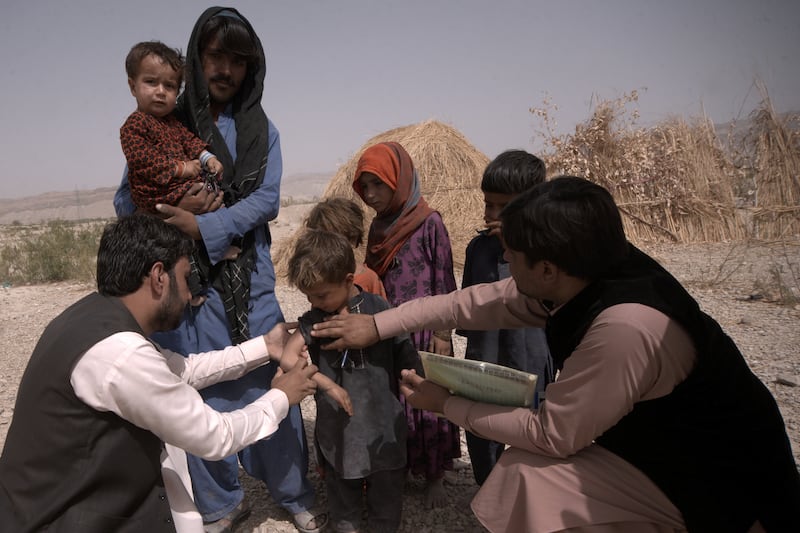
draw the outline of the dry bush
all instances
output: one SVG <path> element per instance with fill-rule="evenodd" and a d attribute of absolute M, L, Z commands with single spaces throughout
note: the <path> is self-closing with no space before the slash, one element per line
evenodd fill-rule
<path fill-rule="evenodd" d="M 430 120 L 421 123 L 392 129 L 370 139 L 337 171 L 323 194 L 323 198 L 338 196 L 354 199 L 365 211 L 365 236 L 374 214 L 358 197 L 352 187 L 353 176 L 359 158 L 368 147 L 381 142 L 394 141 L 402 145 L 410 155 L 419 174 L 422 195 L 431 207 L 440 212 L 451 239 L 454 261 L 457 266 L 462 266 L 466 245 L 475 234 L 475 230 L 482 226 L 483 200 L 480 188 L 480 181 L 484 170 L 489 161 L 487 157 L 473 146 L 462 134 L 452 127 L 437 121 Z M 296 237 L 296 233 L 277 245 L 273 255 L 276 271 L 280 275 L 284 275 L 292 245 Z M 363 257 L 362 249 L 359 256 Z"/>
<path fill-rule="evenodd" d="M 57 220 L 41 226 L 10 226 L 0 247 L 0 279 L 4 283 L 24 284 L 45 283 L 68 280 L 94 281 L 95 276 L 97 251 L 100 237 L 105 225 L 105 221 L 71 222 Z"/>
<path fill-rule="evenodd" d="M 750 156 L 755 185 L 755 207 L 752 211 L 752 231 L 755 238 L 766 240 L 780 240 L 788 237 L 800 235 L 800 117 L 793 115 L 781 118 L 774 110 L 765 88 L 761 85 L 762 99 L 761 105 L 751 113 L 749 130 L 745 133 L 742 151 Z"/>
<path fill-rule="evenodd" d="M 635 242 L 707 242 L 744 238 L 745 228 L 736 216 L 732 184 L 740 172 L 725 155 L 710 121 L 706 118 L 687 121 L 681 118 L 672 118 L 651 128 L 637 127 L 638 113 L 628 108 L 638 101 L 638 92 L 634 91 L 612 101 L 599 101 L 587 121 L 576 126 L 573 134 L 560 136 L 550 133 L 545 142 L 550 151 L 544 155 L 550 174 L 569 174 L 585 177 L 607 188 L 613 195 L 622 212 L 627 234 Z M 552 119 L 548 108 L 533 108 L 532 112 L 544 122 L 549 131 L 552 127 Z"/>
<path fill-rule="evenodd" d="M 777 241 L 787 249 L 796 245 L 800 236 L 800 116 L 780 116 L 774 110 L 764 87 L 760 86 L 763 98 L 759 107 L 752 112 L 741 131 L 732 126 L 726 144 L 720 140 L 715 127 L 707 117 L 688 119 L 672 118 L 647 129 L 637 125 L 638 113 L 633 107 L 638 100 L 638 92 L 634 91 L 615 100 L 596 102 L 590 119 L 576 126 L 573 134 L 556 136 L 553 114 L 559 108 L 546 98 L 543 107 L 530 110 L 543 124 L 541 136 L 546 147 L 544 157 L 550 174 L 571 174 L 588 178 L 610 190 L 621 210 L 627 235 L 634 242 L 679 242 L 684 243 L 733 242 L 732 256 L 725 260 L 714 283 L 724 283 L 737 256 L 733 251 L 735 247 Z M 787 255 L 772 257 L 770 276 L 757 280 L 761 291 L 769 293 L 772 301 L 792 305 L 797 302 L 800 276 Z"/>

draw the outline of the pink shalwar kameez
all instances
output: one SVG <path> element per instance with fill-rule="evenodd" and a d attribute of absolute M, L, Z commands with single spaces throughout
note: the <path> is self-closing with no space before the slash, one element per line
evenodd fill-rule
<path fill-rule="evenodd" d="M 473 500 L 471 509 L 488 530 L 500 532 L 602 531 L 685 531 L 682 515 L 658 487 L 635 466 L 592 442 L 632 410 L 635 403 L 668 395 L 692 370 L 697 353 L 686 331 L 666 315 L 650 307 L 633 303 L 611 306 L 598 315 L 556 379 L 546 390 L 546 400 L 537 411 L 478 403 L 452 396 L 444 406 L 445 417 L 474 433 L 510 445 Z M 513 278 L 496 283 L 478 285 L 439 300 L 419 299 L 374 316 L 381 339 L 393 336 L 423 324 L 432 329 L 481 327 L 490 329 L 528 326 L 543 327 L 548 315 L 539 302 L 518 293 Z"/>

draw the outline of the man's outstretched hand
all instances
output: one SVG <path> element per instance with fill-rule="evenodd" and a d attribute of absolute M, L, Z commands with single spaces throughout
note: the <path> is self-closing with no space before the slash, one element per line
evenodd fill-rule
<path fill-rule="evenodd" d="M 310 378 L 319 370 L 314 364 L 308 364 L 308 360 L 301 357 L 290 371 L 284 372 L 279 368 L 271 383 L 271 387 L 281 390 L 286 394 L 289 401 L 289 405 L 294 405 L 299 404 L 302 399 L 307 396 L 316 392 L 316 383 Z"/>
<path fill-rule="evenodd" d="M 322 350 L 342 350 L 346 348 L 357 349 L 367 347 L 378 342 L 380 338 L 372 315 L 364 314 L 357 314 L 341 313 L 329 317 L 323 322 L 314 324 L 311 336 L 321 338 L 334 338 L 334 341 L 321 345 Z"/>

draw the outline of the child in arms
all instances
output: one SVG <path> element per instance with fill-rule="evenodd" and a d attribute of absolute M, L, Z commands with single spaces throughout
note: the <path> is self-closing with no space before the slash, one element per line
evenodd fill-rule
<path fill-rule="evenodd" d="M 183 78 L 184 62 L 178 50 L 172 49 L 157 40 L 134 44 L 125 60 L 129 88 L 137 103 L 137 109 L 127 119 L 120 130 L 121 145 L 127 161 L 132 200 L 140 210 L 156 213 L 155 204 L 176 205 L 194 183 L 201 179 L 201 171 L 205 170 L 213 177 L 206 184 L 215 191 L 224 168 L 216 157 L 207 150 L 208 145 L 189 131 L 173 113 Z"/>

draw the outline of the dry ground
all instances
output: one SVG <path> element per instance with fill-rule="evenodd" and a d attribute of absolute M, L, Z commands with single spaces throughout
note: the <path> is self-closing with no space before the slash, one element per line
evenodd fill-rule
<path fill-rule="evenodd" d="M 800 241 L 787 245 L 727 244 L 643 247 L 687 285 L 706 311 L 717 319 L 738 344 L 753 369 L 775 395 L 783 413 L 796 458 L 800 459 L 800 387 L 778 383 L 779 377 L 797 380 L 800 372 L 800 308 L 770 302 L 777 297 L 779 287 L 798 288 L 795 278 L 800 260 Z M 4 441 L 13 412 L 14 399 L 19 381 L 29 355 L 42 330 L 50 320 L 71 303 L 93 289 L 88 284 L 60 283 L 40 286 L 16 286 L 0 288 L 0 442 Z M 455 473 L 448 487 L 450 494 L 448 505 L 442 510 L 428 511 L 423 509 L 422 481 L 413 480 L 409 483 L 405 498 L 402 532 L 447 531 L 483 531 L 469 511 L 466 502 L 474 487 L 470 469 L 466 468 Z M 252 516 L 239 531 L 286 532 L 294 531 L 289 516 L 274 504 L 264 489 L 244 474 L 243 483 L 254 508 Z M 301 295 L 281 281 L 276 289 L 286 317 L 291 320 L 306 309 L 307 304 Z M 272 226 L 276 242 L 296 228 L 304 212 L 303 205 L 283 209 L 279 218 Z M 309 435 L 313 430 L 314 404 L 307 398 L 302 406 Z M 312 463 L 311 476 L 324 502 L 324 490 Z M 463 345 L 457 345 L 457 352 L 463 354 Z"/>

